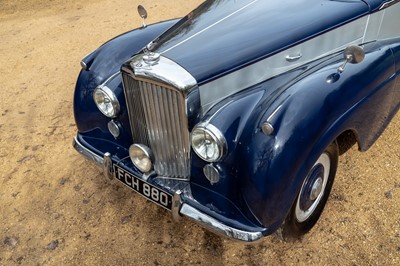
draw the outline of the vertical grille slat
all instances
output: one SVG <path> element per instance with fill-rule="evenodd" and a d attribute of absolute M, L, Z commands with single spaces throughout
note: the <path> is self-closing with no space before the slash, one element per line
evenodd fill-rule
<path fill-rule="evenodd" d="M 173 102 L 172 104 L 171 97 L 172 97 L 171 93 L 166 93 L 166 97 L 171 104 L 170 103 L 168 110 L 167 108 L 168 116 L 169 118 L 174 117 L 172 110 L 174 107 Z M 172 142 L 176 143 L 179 143 L 179 139 L 177 136 L 177 132 L 172 130 L 173 127 L 174 129 L 174 125 L 173 121 L 169 120 L 168 122 L 170 129 L 168 129 L 173 131 L 172 137 L 174 141 Z M 177 164 L 178 163 L 174 163 L 173 168 L 178 174 L 179 168 Z M 175 155 L 174 160 L 177 162 L 179 159 L 179 157 L 177 153 L 173 154 Z M 171 149 L 180 149 L 170 144 Z"/>
<path fill-rule="evenodd" d="M 172 96 L 173 100 L 172 102 L 174 103 L 172 104 L 173 108 L 172 111 L 174 112 L 174 116 L 179 116 L 179 111 L 175 108 L 174 107 L 178 105 L 176 97 L 175 98 L 173 94 Z M 178 149 L 177 154 L 178 158 L 182 156 L 181 153 L 184 152 L 183 146 L 182 148 L 180 141 L 179 143 L 178 141 Z M 183 137 L 180 131 L 177 131 L 178 139 L 182 139 Z M 178 164 L 178 167 L 181 171 L 184 170 L 184 165 L 180 165 L 182 166 L 180 168 Z M 179 126 L 178 125 L 178 121 L 176 119 L 175 122 L 175 127 Z"/>
<path fill-rule="evenodd" d="M 123 72 L 124 91 L 128 108 L 129 118 L 131 127 L 133 142 L 146 145 L 153 151 L 155 159 L 154 168 L 157 174 L 164 177 L 184 179 L 188 179 L 190 174 L 189 139 L 188 125 L 185 108 L 186 108 L 184 95 L 179 91 L 153 83 L 149 81 L 136 80 L 127 74 Z"/>
<path fill-rule="evenodd" d="M 172 138 L 173 140 L 170 144 L 169 142 L 170 148 L 172 150 L 175 148 L 173 144 L 174 143 L 179 143 L 179 140 L 176 133 L 173 129 L 174 127 L 173 123 L 170 118 L 173 117 L 173 112 L 172 114 L 171 110 L 173 107 L 173 105 L 171 99 L 171 93 L 164 91 L 165 96 L 164 96 L 167 100 L 168 98 L 168 102 L 171 103 L 166 110 L 168 121 L 167 120 L 168 127 L 168 131 L 171 132 L 172 132 Z M 179 168 L 178 168 L 176 163 L 174 163 L 172 167 L 174 172 L 178 173 Z M 177 161 L 178 159 L 178 157 L 176 153 L 173 159 L 173 160 Z"/>
<path fill-rule="evenodd" d="M 165 145 L 165 149 L 161 149 L 160 154 L 161 154 L 160 159 L 160 163 L 164 166 L 162 167 L 167 167 L 165 163 L 169 161 L 167 152 L 169 143 L 161 143 L 160 140 L 164 140 L 169 138 L 165 135 L 166 128 L 164 124 L 165 119 L 164 114 L 164 108 L 162 98 L 160 95 L 161 88 L 159 89 L 155 86 L 153 86 L 153 94 L 156 96 L 153 98 L 157 99 L 156 106 L 157 113 L 159 118 L 157 122 L 158 122 L 157 129 L 158 127 L 160 137 L 158 141 L 157 145 L 162 146 L 160 145 Z M 172 131 L 171 134 L 172 136 Z"/>
<path fill-rule="evenodd" d="M 123 75 L 123 80 L 127 87 L 132 89 L 125 90 L 126 99 L 130 99 L 131 104 L 128 103 L 128 109 L 129 113 L 135 114 L 135 118 L 136 122 L 134 127 L 131 126 L 132 134 L 133 139 L 140 139 L 142 144 L 149 145 L 149 139 L 146 133 L 147 127 L 146 122 L 143 105 L 141 101 L 140 102 L 141 95 L 138 83 L 134 82 L 134 80 L 128 76 Z"/>

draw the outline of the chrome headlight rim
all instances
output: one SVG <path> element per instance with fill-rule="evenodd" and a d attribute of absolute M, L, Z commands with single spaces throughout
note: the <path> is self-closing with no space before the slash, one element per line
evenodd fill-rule
<path fill-rule="evenodd" d="M 94 90 L 93 95 L 93 99 L 96 105 L 96 106 L 102 114 L 110 118 L 116 118 L 118 115 L 120 111 L 120 104 L 115 94 L 111 89 L 104 85 L 103 86 L 99 86 Z M 96 93 L 100 92 L 108 98 L 112 107 L 112 111 L 111 112 L 107 112 L 107 111 L 100 107 L 100 104 L 96 98 Z"/>
<path fill-rule="evenodd" d="M 226 155 L 227 151 L 227 143 L 225 138 L 221 131 L 216 127 L 209 123 L 203 122 L 198 124 L 193 128 L 193 129 L 190 135 L 191 145 L 194 152 L 203 160 L 210 163 L 218 162 L 219 161 Z M 196 130 L 200 130 L 203 131 L 212 137 L 213 141 L 217 144 L 218 150 L 218 156 L 214 158 L 208 158 L 203 156 L 198 150 L 195 146 L 193 142 L 193 136 Z"/>

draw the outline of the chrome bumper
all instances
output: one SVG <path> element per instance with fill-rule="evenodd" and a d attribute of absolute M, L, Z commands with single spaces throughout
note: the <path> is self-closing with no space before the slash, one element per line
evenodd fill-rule
<path fill-rule="evenodd" d="M 180 191 L 176 191 L 173 197 L 172 209 L 172 213 L 174 220 L 178 220 L 182 216 L 189 218 L 208 230 L 220 235 L 231 238 L 237 240 L 248 242 L 254 242 L 263 238 L 264 234 L 260 231 L 253 232 L 249 231 L 245 231 L 225 225 L 216 219 L 200 211 L 187 203 L 183 202 Z M 82 145 L 76 136 L 73 141 L 73 147 L 81 154 L 88 159 L 94 162 L 105 169 L 105 173 L 109 178 L 109 162 L 110 158 L 108 153 L 105 154 L 104 158 L 94 153 Z"/>
<path fill-rule="evenodd" d="M 103 166 L 104 164 L 104 158 L 94 153 L 82 145 L 77 138 L 76 136 L 73 141 L 73 147 L 82 155 L 88 159 L 92 161 L 93 161 L 100 166 Z"/>

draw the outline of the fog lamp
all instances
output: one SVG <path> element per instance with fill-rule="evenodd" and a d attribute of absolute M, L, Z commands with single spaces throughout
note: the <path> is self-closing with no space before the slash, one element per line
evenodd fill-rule
<path fill-rule="evenodd" d="M 108 128 L 110 132 L 116 140 L 119 137 L 120 133 L 120 124 L 117 122 L 113 120 L 108 123 Z"/>
<path fill-rule="evenodd" d="M 129 154 L 132 162 L 138 169 L 144 173 L 150 172 L 151 171 L 153 167 L 152 158 L 152 153 L 150 149 L 146 146 L 141 144 L 134 144 L 130 146 L 129 150 Z"/>
<path fill-rule="evenodd" d="M 213 164 L 209 164 L 205 166 L 204 165 L 203 172 L 206 178 L 210 181 L 211 185 L 212 185 L 219 182 L 220 180 L 220 174 L 217 168 L 212 165 Z"/>

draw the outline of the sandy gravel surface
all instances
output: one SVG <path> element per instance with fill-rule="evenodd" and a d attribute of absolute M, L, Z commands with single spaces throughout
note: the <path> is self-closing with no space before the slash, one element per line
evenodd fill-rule
<path fill-rule="evenodd" d="M 355 146 L 340 159 L 339 171 L 330 200 L 318 224 L 301 242 L 285 243 L 273 237 L 268 237 L 256 245 L 246 245 L 221 238 L 206 232 L 192 222 L 184 220 L 178 224 L 173 222 L 170 214 L 118 184 L 106 181 L 100 170 L 77 154 L 70 145 L 76 132 L 72 110 L 73 89 L 80 68 L 79 62 L 82 57 L 110 38 L 140 25 L 140 21 L 136 13 L 136 6 L 141 3 L 149 9 L 149 23 L 184 15 L 201 2 L 200 0 L 156 1 L 144 0 L 140 2 L 130 0 L 66 1 L 0 0 L 0 220 L 0 265 L 189 265 L 193 264 L 208 265 L 329 265 L 400 265 L 400 113 L 396 116 L 379 141 L 366 153 L 359 153 Z"/>

